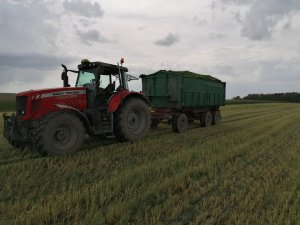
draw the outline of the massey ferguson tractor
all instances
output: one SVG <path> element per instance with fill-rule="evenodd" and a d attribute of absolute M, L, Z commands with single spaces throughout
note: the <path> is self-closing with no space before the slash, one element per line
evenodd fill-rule
<path fill-rule="evenodd" d="M 42 154 L 51 155 L 65 155 L 79 150 L 83 143 L 86 135 L 109 135 L 114 134 L 118 141 L 135 141 L 145 137 L 149 130 L 151 119 L 149 105 L 149 100 L 143 94 L 128 90 L 128 81 L 136 78 L 126 73 L 128 69 L 122 65 L 125 60 L 121 59 L 121 66 L 99 62 L 90 62 L 87 60 L 82 60 L 80 65 L 78 65 L 78 71 L 73 70 L 69 70 L 63 65 L 63 71 L 61 77 L 63 81 L 63 88 L 56 88 L 37 90 L 32 90 L 17 94 L 16 99 L 16 113 L 11 115 L 4 114 L 4 128 L 3 135 L 13 147 L 24 149 L 27 145 L 37 150 Z M 75 87 L 71 87 L 68 80 L 68 71 L 77 74 L 77 78 Z"/>

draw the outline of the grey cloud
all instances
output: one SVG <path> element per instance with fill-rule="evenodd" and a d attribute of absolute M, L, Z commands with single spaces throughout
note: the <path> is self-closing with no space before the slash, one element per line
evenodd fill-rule
<path fill-rule="evenodd" d="M 226 78 L 228 78 L 227 85 L 227 97 L 230 98 L 237 95 L 244 96 L 250 93 L 267 93 L 284 92 L 299 91 L 300 79 L 299 73 L 300 69 L 299 61 L 296 59 L 288 59 L 278 58 L 271 60 L 261 60 L 253 61 L 249 60 L 245 61 L 239 61 L 238 59 L 231 62 L 217 65 L 212 67 L 211 74 L 215 74 L 223 80 L 226 81 Z M 240 79 L 246 76 L 248 79 Z M 222 79 L 223 75 L 225 79 Z"/>
<path fill-rule="evenodd" d="M 196 14 L 193 18 L 193 22 L 198 26 L 202 26 L 208 23 L 207 20 L 199 18 L 198 17 Z"/>
<path fill-rule="evenodd" d="M 289 60 L 289 61 L 282 59 L 275 59 L 277 60 L 263 61 L 256 62 L 259 67 L 260 79 L 266 81 L 278 81 L 282 82 L 293 81 L 300 81 L 300 77 L 299 74 L 300 68 L 299 61 L 295 59 L 293 60 Z"/>
<path fill-rule="evenodd" d="M 177 42 L 179 41 L 179 36 L 171 33 L 169 33 L 165 38 L 161 39 L 158 40 L 154 42 L 154 44 L 164 46 L 169 46 L 173 45 Z"/>
<path fill-rule="evenodd" d="M 83 42 L 88 45 L 90 45 L 94 42 L 104 43 L 108 42 L 112 42 L 106 38 L 98 31 L 94 29 L 91 29 L 86 31 L 82 31 L 78 29 L 77 28 L 77 33 L 81 40 Z"/>
<path fill-rule="evenodd" d="M 210 33 L 209 35 L 211 39 L 223 39 L 227 38 L 227 36 L 223 34 L 219 33 Z"/>
<path fill-rule="evenodd" d="M 281 21 L 292 14 L 292 13 L 300 10 L 300 1 L 298 0 L 263 0 L 248 0 L 244 1 L 240 0 L 218 0 L 224 4 L 249 5 L 249 8 L 245 15 L 243 21 L 238 14 L 235 16 L 243 26 L 242 28 L 241 35 L 250 39 L 251 40 L 259 40 L 257 41 L 268 39 L 272 37 L 273 31 L 276 25 Z"/>
<path fill-rule="evenodd" d="M 230 3 L 233 4 L 244 5 L 252 3 L 257 0 L 220 0 L 224 3 L 228 3 L 226 4 Z M 216 6 L 217 2 L 215 1 L 211 4 L 215 4 Z"/>
<path fill-rule="evenodd" d="M 61 64 L 67 65 L 76 60 L 72 58 L 65 56 L 49 55 L 40 53 L 18 54 L 0 53 L 0 67 L 1 73 L 0 80 L 0 84 L 13 82 L 28 83 L 42 83 L 46 77 L 45 75 L 49 75 L 49 71 L 57 71 L 59 72 L 53 76 L 57 76 L 57 80 L 60 80 L 59 73 L 62 69 Z"/>
<path fill-rule="evenodd" d="M 282 29 L 285 31 L 290 30 L 292 28 L 291 19 L 292 18 L 288 18 L 288 20 L 283 24 Z"/>
<path fill-rule="evenodd" d="M 139 31 L 142 31 L 146 29 L 148 27 L 146 26 L 141 26 L 137 28 Z"/>
<path fill-rule="evenodd" d="M 0 28 L 1 32 L 0 43 L 0 48 L 2 52 L 9 51 L 28 51 L 33 49 L 36 50 L 46 47 L 52 50 L 56 50 L 56 44 L 55 42 L 57 34 L 55 27 L 45 21 L 53 20 L 54 15 L 49 12 L 44 1 L 36 2 L 11 2 L 7 0 L 2 0 L 4 1 L 0 1 Z"/>
<path fill-rule="evenodd" d="M 2 85 L 5 87 L 3 84 L 8 84 L 12 82 L 27 83 L 32 83 L 30 82 L 38 83 L 42 83 L 45 78 L 45 76 L 43 76 L 43 72 L 42 72 L 39 70 L 27 68 L 19 68 L 15 67 L 17 68 L 8 68 L 10 69 L 5 68 L 1 68 L 0 85 Z M 5 91 L 8 92 L 13 92 L 16 90 L 8 90 L 10 91 Z"/>
<path fill-rule="evenodd" d="M 59 16 L 57 12 L 51 10 L 53 0 L 2 0 L 0 3 L 0 30 L 2 31 L 0 37 L 0 72 L 1 70 L 0 81 L 3 85 L 12 81 L 23 83 L 27 83 L 33 81 L 38 83 L 43 81 L 47 72 L 56 68 L 60 68 L 60 63 L 68 63 L 72 61 L 72 59 L 68 57 L 48 53 L 58 51 L 57 43 L 58 35 L 58 30 L 57 21 L 59 20 Z"/>
<path fill-rule="evenodd" d="M 242 18 L 241 17 L 241 13 L 239 12 L 237 12 L 233 15 L 234 17 L 237 22 L 242 24 L 243 22 Z"/>
<path fill-rule="evenodd" d="M 67 10 L 82 16 L 90 18 L 93 17 L 99 17 L 99 18 L 103 16 L 104 12 L 99 3 L 96 2 L 92 3 L 88 1 L 82 0 L 65 0 L 63 3 L 64 8 Z"/>
<path fill-rule="evenodd" d="M 93 21 L 90 20 L 85 18 L 81 18 L 80 20 L 79 18 L 79 22 L 84 28 L 85 26 L 85 28 L 90 26 L 93 25 Z"/>
<path fill-rule="evenodd" d="M 115 16 L 117 16 L 117 17 L 123 20 L 132 20 L 137 21 L 135 20 L 144 21 L 148 21 L 152 19 L 153 19 L 153 17 L 146 15 L 143 13 L 137 13 L 127 12 L 125 11 L 121 13 Z"/>
<path fill-rule="evenodd" d="M 211 10 L 215 10 L 217 7 L 217 2 L 215 1 L 213 1 L 210 5 Z"/>
<path fill-rule="evenodd" d="M 219 74 L 227 76 L 231 76 L 232 77 L 236 76 L 236 74 L 234 70 L 233 66 L 225 64 L 221 64 L 214 66 L 215 71 Z"/>
<path fill-rule="evenodd" d="M 39 53 L 20 54 L 0 53 L 0 69 L 13 68 L 19 67 L 20 68 L 26 68 L 42 70 L 46 70 L 53 69 L 59 67 L 63 63 L 68 63 L 70 62 L 74 59 L 70 57 L 62 57 L 54 55 L 43 54 Z"/>

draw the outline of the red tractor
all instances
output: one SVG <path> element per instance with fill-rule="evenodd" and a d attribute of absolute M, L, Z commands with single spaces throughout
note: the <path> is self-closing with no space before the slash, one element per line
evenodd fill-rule
<path fill-rule="evenodd" d="M 84 59 L 78 67 L 78 71 L 69 70 L 63 65 L 62 79 L 64 84 L 64 88 L 57 88 L 38 90 L 32 90 L 17 94 L 16 99 L 16 113 L 11 115 L 4 114 L 4 128 L 3 135 L 13 147 L 23 149 L 27 146 L 31 146 L 43 154 L 52 155 L 62 155 L 74 152 L 80 149 L 84 141 L 86 134 L 93 136 L 96 135 L 114 134 L 117 140 L 122 141 L 135 141 L 145 137 L 149 130 L 151 118 L 150 117 L 149 101 L 146 96 L 140 93 L 128 90 L 128 81 L 136 78 L 126 73 L 128 69 L 122 66 L 123 60 L 122 58 L 121 66 L 99 62 L 90 62 Z M 68 79 L 68 72 L 72 72 L 77 74 L 77 78 L 75 87 L 70 87 Z"/>

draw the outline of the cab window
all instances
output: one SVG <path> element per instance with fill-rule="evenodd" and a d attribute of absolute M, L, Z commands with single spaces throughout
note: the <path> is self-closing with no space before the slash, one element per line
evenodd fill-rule
<path fill-rule="evenodd" d="M 79 74 L 77 82 L 76 87 L 81 87 L 85 84 L 90 84 L 95 85 L 95 77 L 94 73 L 84 71 L 80 71 Z"/>
<path fill-rule="evenodd" d="M 105 89 L 110 83 L 110 75 L 101 75 L 100 78 L 100 88 L 104 88 Z"/>

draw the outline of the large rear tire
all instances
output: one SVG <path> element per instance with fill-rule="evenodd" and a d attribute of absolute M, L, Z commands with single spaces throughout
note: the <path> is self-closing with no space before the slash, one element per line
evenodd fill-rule
<path fill-rule="evenodd" d="M 60 112 L 58 113 L 52 113 L 41 119 L 37 124 L 35 130 L 36 137 L 35 138 L 36 142 L 35 145 L 37 149 L 41 154 L 46 155 L 64 155 L 72 153 L 78 151 L 82 145 L 84 141 L 84 137 L 85 133 L 84 127 L 81 121 L 76 116 L 66 113 Z"/>
<path fill-rule="evenodd" d="M 148 134 L 150 127 L 151 119 L 150 110 L 148 106 L 142 99 L 136 98 L 129 98 L 128 100 L 124 101 L 122 106 L 115 112 L 114 125 L 114 133 L 117 140 L 121 142 L 128 141 L 136 141 L 143 138 Z"/>

